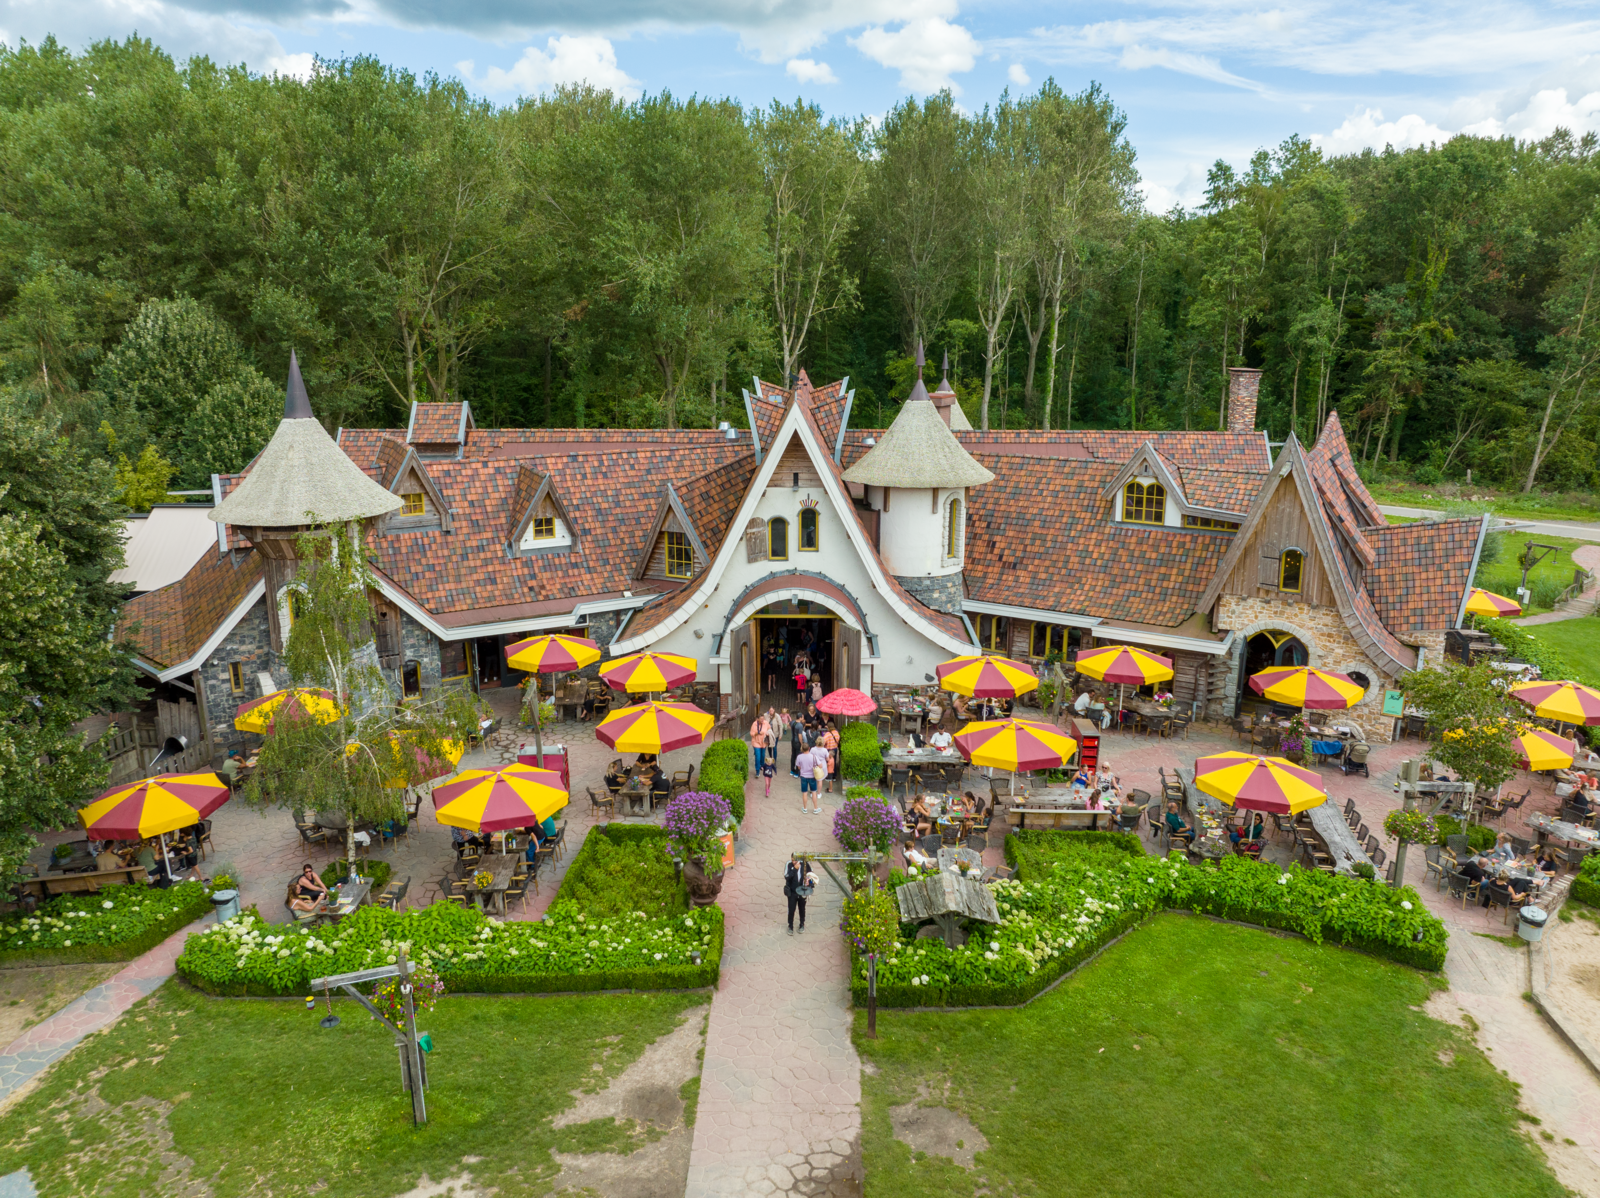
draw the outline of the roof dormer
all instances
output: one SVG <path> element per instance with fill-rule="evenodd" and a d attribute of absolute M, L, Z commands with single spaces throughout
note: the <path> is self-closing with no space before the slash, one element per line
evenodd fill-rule
<path fill-rule="evenodd" d="M 636 578 L 655 578 L 673 581 L 689 579 L 701 572 L 710 561 L 710 557 L 686 508 L 672 485 L 666 483 L 635 571 Z"/>
<path fill-rule="evenodd" d="M 569 550 L 574 542 L 572 521 L 547 475 L 521 464 L 513 490 L 507 536 L 507 552 L 514 557 Z"/>
<path fill-rule="evenodd" d="M 1187 492 L 1180 470 L 1154 448 L 1153 443 L 1147 440 L 1101 492 L 1102 501 L 1109 503 L 1112 521 L 1132 526 L 1155 526 L 1196 531 L 1236 532 L 1243 518 L 1242 513 L 1195 502 Z"/>
<path fill-rule="evenodd" d="M 465 402 L 455 403 L 423 403 L 413 402 L 405 440 L 426 460 L 459 460 L 463 454 L 468 435 L 475 427 L 469 404 Z"/>
<path fill-rule="evenodd" d="M 387 516 L 382 529 L 386 533 L 432 530 L 452 531 L 451 513 L 442 492 L 427 470 L 426 465 L 414 448 L 402 446 L 391 440 L 380 447 L 379 464 L 382 482 L 390 492 L 401 499 L 401 508 Z"/>

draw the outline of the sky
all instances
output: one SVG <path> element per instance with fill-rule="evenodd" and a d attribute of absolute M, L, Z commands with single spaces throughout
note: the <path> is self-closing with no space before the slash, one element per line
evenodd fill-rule
<path fill-rule="evenodd" d="M 12 46 L 51 35 L 75 50 L 101 38 L 149 37 L 180 62 L 195 54 L 264 71 L 306 76 L 316 61 L 369 53 L 399 68 L 459 77 L 476 93 L 505 104 L 563 83 L 585 81 L 631 98 L 648 91 L 735 97 L 748 106 L 802 97 L 836 116 L 880 115 L 905 97 L 949 88 L 970 112 L 1052 77 L 1070 92 L 1097 81 L 1126 113 L 1147 203 L 1155 211 L 1199 202 L 1208 166 L 1219 158 L 1241 166 L 1254 151 L 1299 133 L 1332 152 L 1425 145 L 1460 132 L 1538 138 L 1558 127 L 1600 132 L 1600 1 L 1438 0 L 1426 4 L 1369 0 L 1285 0 L 1256 4 L 1209 0 L 1113 0 L 1105 4 L 930 0 L 252 0 L 0 0 L 0 39 Z"/>

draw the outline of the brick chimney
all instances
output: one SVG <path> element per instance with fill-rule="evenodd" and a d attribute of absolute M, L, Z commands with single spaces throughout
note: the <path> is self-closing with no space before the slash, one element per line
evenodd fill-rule
<path fill-rule="evenodd" d="M 1262 371 L 1252 368 L 1237 367 L 1229 369 L 1229 387 L 1227 417 L 1227 431 L 1234 433 L 1247 433 L 1255 431 L 1258 392 Z"/>

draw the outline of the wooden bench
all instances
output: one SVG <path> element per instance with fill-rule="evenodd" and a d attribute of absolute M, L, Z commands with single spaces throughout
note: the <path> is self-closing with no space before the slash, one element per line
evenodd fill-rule
<path fill-rule="evenodd" d="M 103 885 L 143 883 L 147 878 L 147 871 L 141 864 L 123 868 L 76 873 L 48 873 L 35 878 L 26 879 L 19 885 L 24 893 L 32 893 L 42 898 L 67 893 L 95 892 Z"/>

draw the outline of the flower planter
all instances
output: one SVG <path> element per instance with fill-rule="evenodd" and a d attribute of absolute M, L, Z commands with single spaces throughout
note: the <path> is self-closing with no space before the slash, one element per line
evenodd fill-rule
<path fill-rule="evenodd" d="M 706 907 L 715 903 L 720 892 L 724 876 L 721 870 L 707 874 L 703 858 L 696 857 L 684 864 L 683 875 L 693 907 Z"/>
<path fill-rule="evenodd" d="M 1284 753 L 1285 758 L 1292 763 L 1298 765 L 1302 764 L 1304 760 L 1304 752 L 1301 750 L 1294 750 Z"/>

